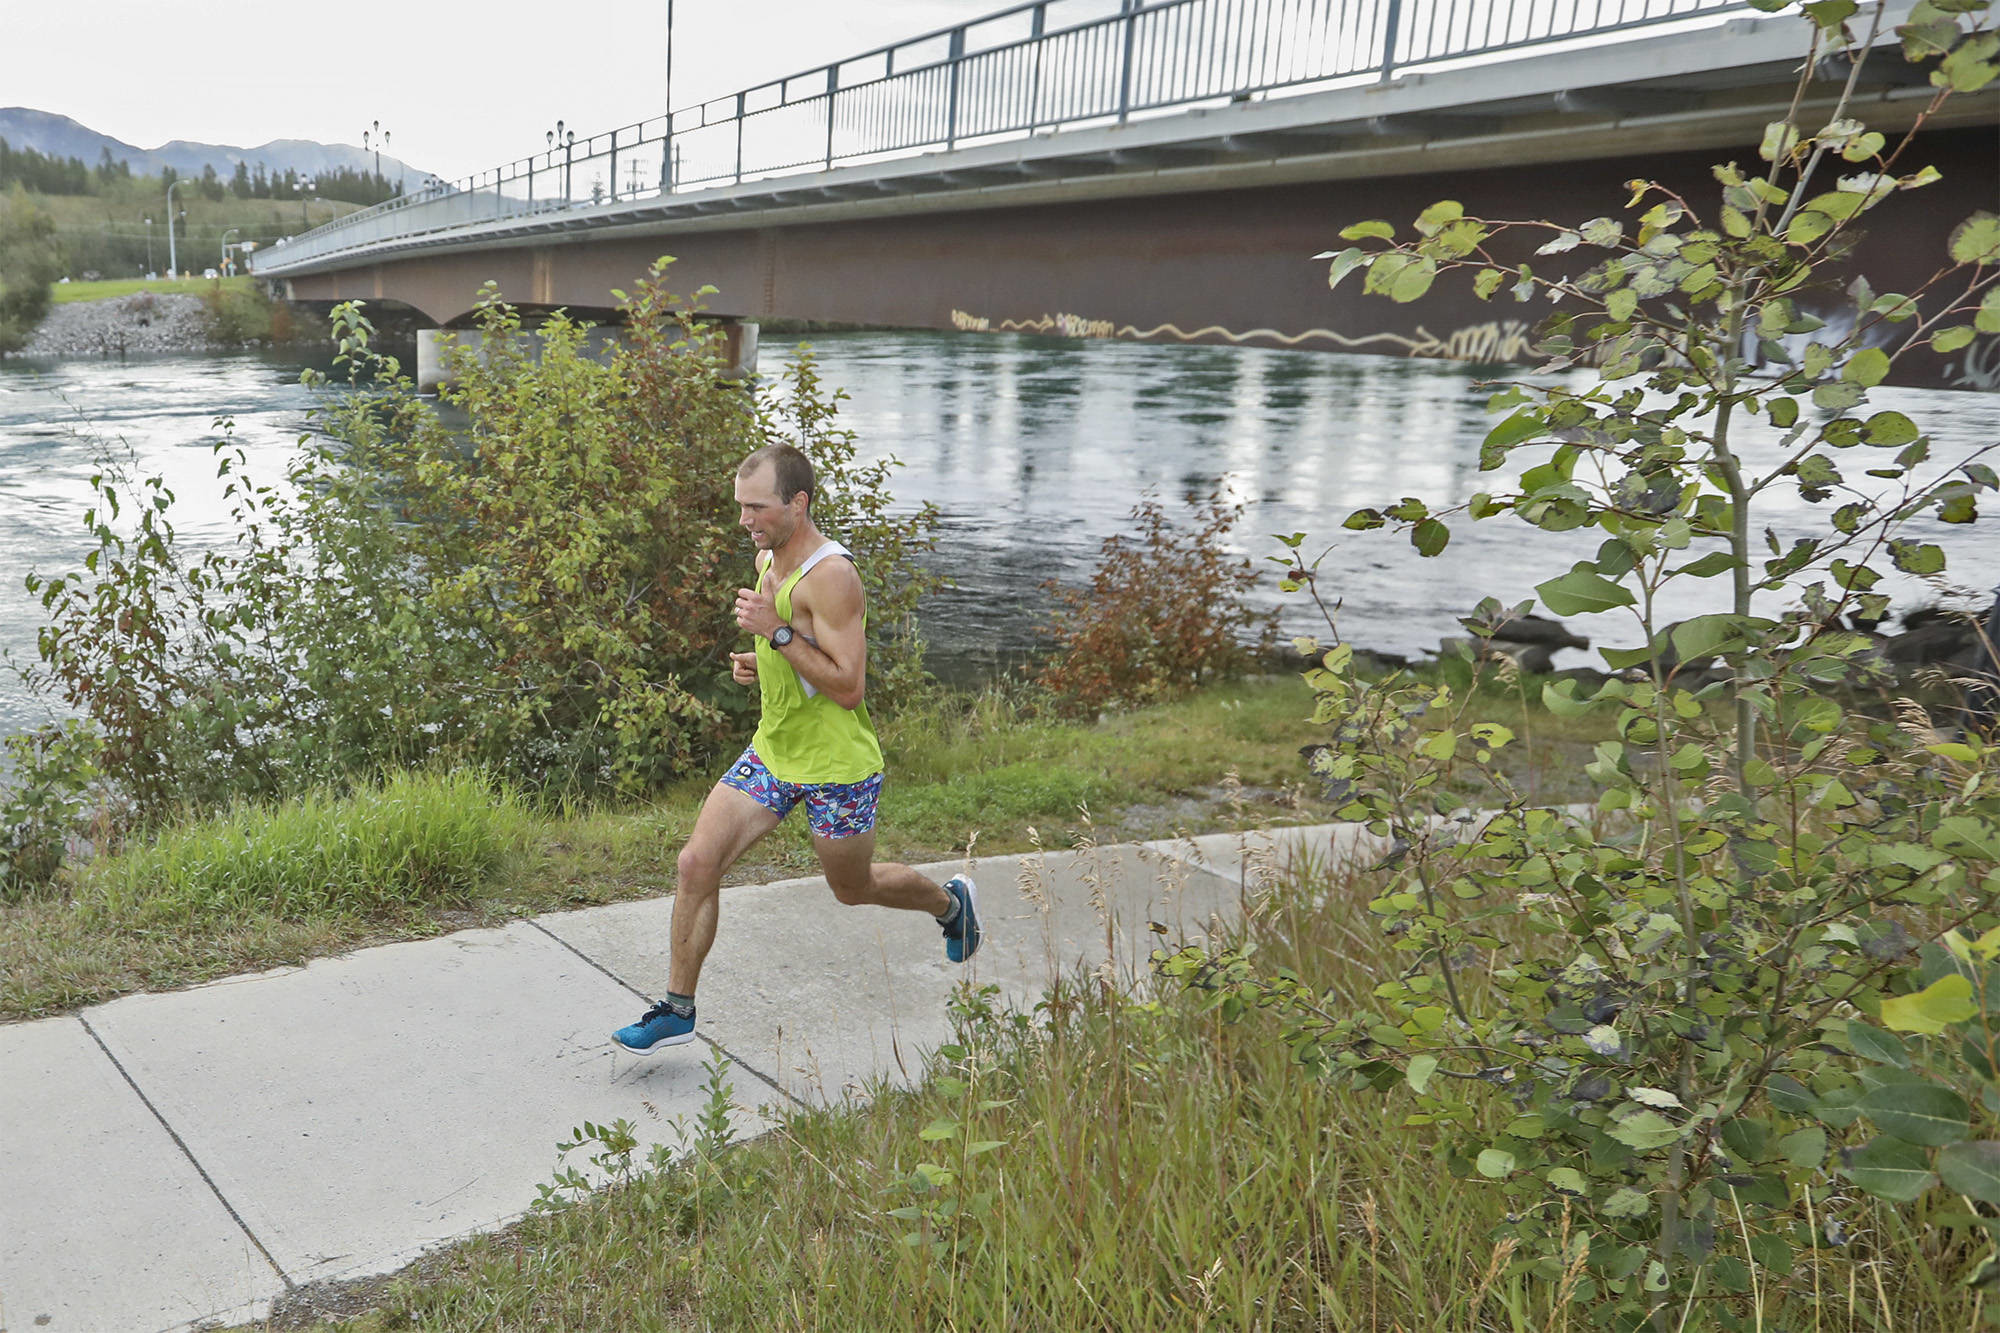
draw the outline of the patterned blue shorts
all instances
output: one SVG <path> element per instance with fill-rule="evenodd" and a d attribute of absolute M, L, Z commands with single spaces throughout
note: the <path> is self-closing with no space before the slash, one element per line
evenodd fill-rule
<path fill-rule="evenodd" d="M 877 808 L 884 775 L 880 772 L 858 783 L 794 784 L 775 778 L 752 748 L 747 748 L 721 780 L 722 784 L 743 792 L 783 819 L 803 798 L 806 804 L 811 831 L 819 838 L 838 839 L 871 832 L 875 826 Z"/>

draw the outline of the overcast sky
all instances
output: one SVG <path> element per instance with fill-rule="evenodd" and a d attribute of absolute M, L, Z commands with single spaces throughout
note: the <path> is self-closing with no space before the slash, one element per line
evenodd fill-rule
<path fill-rule="evenodd" d="M 666 0 L 577 0 L 531 4 L 515 0 L 410 0 L 340 5 L 244 0 L 143 0 L 0 0 L 0 103 L 55 112 L 144 149 L 176 138 L 249 147 L 283 137 L 353 144 L 375 120 L 391 133 L 390 151 L 419 168 L 455 178 L 539 150 L 557 117 L 582 136 L 657 115 L 665 110 Z M 675 0 L 673 104 L 681 107 L 1004 7 L 1005 0 Z"/>

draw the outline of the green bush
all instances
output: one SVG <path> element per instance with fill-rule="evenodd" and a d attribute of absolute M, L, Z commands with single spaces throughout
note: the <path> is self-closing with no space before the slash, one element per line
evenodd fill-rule
<path fill-rule="evenodd" d="M 216 451 L 236 520 L 237 543 L 191 558 L 176 539 L 165 485 L 110 464 L 94 480 L 100 500 L 86 519 L 97 545 L 80 571 L 30 581 L 50 611 L 30 682 L 86 716 L 103 741 L 102 771 L 145 819 L 335 785 L 409 767 L 473 765 L 540 792 L 655 789 L 704 765 L 746 731 L 755 699 L 731 681 L 726 652 L 739 644 L 731 593 L 751 578 L 751 556 L 734 522 L 733 471 L 750 450 L 783 438 L 803 447 L 822 478 L 815 517 L 857 551 L 871 603 L 871 701 L 888 706 L 922 674 L 911 615 L 931 580 L 916 563 L 935 526 L 934 508 L 891 517 L 890 460 L 863 465 L 808 352 L 762 391 L 728 380 L 716 332 L 666 287 L 664 259 L 628 299 L 615 353 L 605 362 L 585 354 L 586 326 L 558 314 L 542 327 L 536 355 L 523 345 L 520 316 L 490 288 L 481 298 L 477 333 L 447 350 L 443 411 L 422 399 L 352 304 L 335 313 L 342 383 L 307 372 L 320 400 L 286 493 L 246 481 L 247 461 L 226 431 Z"/>
<path fill-rule="evenodd" d="M 160 927 L 256 916 L 301 920 L 319 916 L 377 916 L 404 908 L 465 904 L 519 844 L 527 817 L 511 792 L 476 773 L 462 771 L 445 777 L 402 773 L 339 797 L 316 791 L 276 806 L 240 805 L 215 818 L 171 829 L 153 843 L 93 862 L 77 876 L 76 901 L 82 914 L 129 927 Z"/>
<path fill-rule="evenodd" d="M 1438 683 L 1358 676 L 1350 647 L 1315 650 L 1315 768 L 1384 847 L 1372 911 L 1402 961 L 1369 989 L 1327 988 L 1315 975 L 1259 971 L 1243 953 L 1186 949 L 1167 964 L 1224 1011 L 1286 1014 L 1297 1057 L 1343 1085 L 1395 1094 L 1407 1109 L 1389 1113 L 1469 1183 L 1506 1199 L 1513 1271 L 1611 1329 L 1763 1329 L 1777 1306 L 1816 1289 L 1822 1249 L 1858 1243 L 1869 1218 L 1887 1216 L 1935 1270 L 1921 1273 L 1950 1327 L 2000 1326 L 2000 1094 L 1989 999 L 2000 941 L 2000 748 L 1978 732 L 1945 734 L 1908 699 L 1891 715 L 1875 703 L 1887 681 L 1867 638 L 1844 625 L 1883 618 L 1885 567 L 1929 577 L 1947 564 L 1928 524 L 1971 524 L 2000 479 L 1981 458 L 1920 475 L 1931 443 L 1903 413 L 1865 406 L 1898 359 L 2000 333 L 2000 218 L 1980 211 L 1958 224 L 1921 290 L 1878 294 L 1863 275 L 1829 283 L 1860 224 L 1882 226 L 1900 196 L 1938 178 L 1842 109 L 1824 123 L 1771 125 L 1757 174 L 1720 164 L 1713 200 L 1635 180 L 1628 217 L 1572 223 L 1490 220 L 1447 200 L 1425 209 L 1405 242 L 1387 220 L 1350 225 L 1330 277 L 1364 272 L 1367 290 L 1405 302 L 1461 271 L 1481 298 L 1549 299 L 1558 311 L 1536 344 L 1549 369 L 1595 366 L 1595 384 L 1550 375 L 1501 387 L 1480 468 L 1522 468 L 1463 506 L 1473 520 L 1505 515 L 1554 534 L 1597 533 L 1596 552 L 1536 589 L 1551 613 L 1625 612 L 1634 638 L 1604 656 L 1625 674 L 1591 687 L 1551 680 L 1542 700 L 1558 716 L 1602 715 L 1614 729 L 1584 770 L 1602 791 L 1593 812 L 1537 809 L 1512 789 L 1496 757 L 1515 739 L 1509 727 L 1468 717 L 1473 654 L 1446 658 Z M 1921 9 L 1902 33 L 1912 58 L 1937 57 L 1938 101 L 1991 83 L 2000 42 L 1974 1 Z M 1454 510 L 1411 499 L 1347 516 L 1347 529 L 1401 528 L 1423 557 L 1445 549 Z M 1816 531 L 1786 546 L 1764 524 L 1781 488 L 1785 503 L 1827 507 Z M 1502 807 L 1483 819 L 1457 808 L 1466 769 L 1493 783 Z M 1816 43 L 1842 46 L 1850 5 L 1813 5 Z M 1704 585 L 1717 611 L 1668 624 L 1661 606 Z M 1722 659 L 1729 678 L 1700 687 L 1674 665 Z M 1294 562 L 1288 582 L 1312 588 L 1317 571 Z"/>
<path fill-rule="evenodd" d="M 53 218 L 18 185 L 0 198 L 0 353 L 20 350 L 45 315 L 52 301 L 52 284 L 64 273 L 63 258 Z"/>

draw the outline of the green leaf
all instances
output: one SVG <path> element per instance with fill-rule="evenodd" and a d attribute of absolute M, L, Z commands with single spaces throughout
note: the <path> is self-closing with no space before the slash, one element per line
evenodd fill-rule
<path fill-rule="evenodd" d="M 1988 288 L 1983 294 L 1979 310 L 1975 318 L 1975 327 L 1979 332 L 1991 334 L 2000 333 L 2000 284 Z"/>
<path fill-rule="evenodd" d="M 1584 224 L 1580 230 L 1583 241 L 1593 246 L 1604 248 L 1611 248 L 1619 244 L 1623 234 L 1622 224 L 1616 219 L 1608 216 L 1595 218 Z"/>
<path fill-rule="evenodd" d="M 1733 571 L 1738 565 L 1737 557 L 1727 551 L 1712 551 L 1673 571 L 1674 575 L 1701 579 L 1714 577 Z"/>
<path fill-rule="evenodd" d="M 1371 263 L 1373 256 L 1357 247 L 1352 247 L 1344 250 L 1334 257 L 1329 269 L 1328 282 L 1329 289 L 1337 288 L 1343 279 L 1357 268 L 1365 267 Z"/>
<path fill-rule="evenodd" d="M 1483 441 L 1482 449 L 1506 449 L 1544 433 L 1546 426 L 1542 413 L 1534 409 L 1524 409 L 1511 415 L 1493 427 Z"/>
<path fill-rule="evenodd" d="M 1726 613 L 1718 613 L 1693 617 L 1674 626 L 1671 631 L 1670 640 L 1681 662 L 1690 662 L 1742 647 L 1745 630 L 1754 627 L 1769 627 L 1772 622 Z"/>
<path fill-rule="evenodd" d="M 1886 998 L 1881 1003 L 1881 1022 L 1893 1031 L 1934 1035 L 1940 1033 L 1950 1024 L 1967 1021 L 1979 1014 L 1978 1007 L 1973 1000 L 1972 982 L 1962 974 L 1952 973 L 1938 979 L 1915 994 Z"/>
<path fill-rule="evenodd" d="M 1495 1179 L 1503 1178 L 1516 1169 L 1516 1158 L 1513 1153 L 1497 1148 L 1487 1148 L 1478 1155 L 1476 1167 L 1480 1174 Z"/>
<path fill-rule="evenodd" d="M 1815 1115 L 1820 1106 L 1820 1099 L 1803 1085 L 1788 1076 L 1774 1075 L 1766 1084 L 1766 1094 L 1772 1105 L 1785 1112 L 1795 1115 Z"/>
<path fill-rule="evenodd" d="M 1903 541 L 1898 540 L 1889 542 L 1893 562 L 1903 572 L 1921 576 L 1941 572 L 1946 566 L 1946 558 L 1943 549 L 1935 544 Z"/>
<path fill-rule="evenodd" d="M 1904 414 L 1896 411 L 1884 411 L 1869 417 L 1864 425 L 1864 434 L 1868 443 L 1880 447 L 1901 447 L 1919 438 L 1920 432 L 1912 420 Z"/>
<path fill-rule="evenodd" d="M 947 1119 L 935 1119 L 920 1132 L 920 1139 L 934 1141 L 955 1137 L 960 1126 L 955 1122 Z"/>
<path fill-rule="evenodd" d="M 1859 404 L 1866 397 L 1866 389 L 1858 383 L 1843 380 L 1825 382 L 1816 386 L 1813 392 L 1814 405 L 1829 412 L 1840 412 Z"/>
<path fill-rule="evenodd" d="M 1759 157 L 1767 162 L 1774 161 L 1789 154 L 1797 146 L 1798 134 L 1796 127 L 1785 121 L 1768 122 L 1759 150 Z"/>
<path fill-rule="evenodd" d="M 1409 265 L 1397 274 L 1386 293 L 1397 303 L 1406 303 L 1416 300 L 1427 292 L 1435 280 L 1437 269 L 1435 262 L 1427 257 Z"/>
<path fill-rule="evenodd" d="M 1420 1054 L 1411 1059 L 1405 1073 L 1405 1079 L 1412 1091 L 1422 1094 L 1439 1064 L 1438 1058 L 1430 1054 Z"/>
<path fill-rule="evenodd" d="M 1600 1209 L 1608 1216 L 1618 1219 L 1629 1219 L 1645 1216 L 1653 1210 L 1649 1195 L 1629 1186 L 1621 1186 L 1605 1199 Z"/>
<path fill-rule="evenodd" d="M 1977 335 L 1973 326 L 1959 325 L 1935 331 L 1932 336 L 1932 347 L 1938 353 L 1943 354 L 1956 351 L 1970 343 Z"/>
<path fill-rule="evenodd" d="M 1474 280 L 1474 289 L 1476 297 L 1482 301 L 1490 299 L 1505 280 L 1507 275 L 1497 269 L 1487 269 L 1480 272 Z"/>
<path fill-rule="evenodd" d="M 1433 236 L 1441 229 L 1464 216 L 1463 206 L 1456 201 L 1444 200 L 1435 203 L 1424 209 L 1415 222 L 1416 231 L 1425 236 Z"/>
<path fill-rule="evenodd" d="M 1971 1131 L 1969 1105 L 1956 1091 L 1931 1083 L 1885 1083 L 1866 1092 L 1857 1103 L 1858 1109 L 1886 1133 L 1903 1142 L 1924 1146 L 1940 1146 L 1967 1138 Z"/>
<path fill-rule="evenodd" d="M 1680 1128 L 1655 1111 L 1636 1105 L 1624 1105 L 1614 1111 L 1612 1123 L 1605 1132 L 1615 1140 L 1641 1152 L 1664 1146 L 1680 1138 L 1682 1133 Z"/>
<path fill-rule="evenodd" d="M 1897 1202 L 1909 1202 L 1924 1193 L 1935 1181 L 1924 1152 L 1916 1145 L 1887 1137 L 1879 1137 L 1848 1155 L 1847 1175 L 1859 1187 L 1874 1196 Z"/>
<path fill-rule="evenodd" d="M 1370 220 L 1353 224 L 1341 230 L 1339 234 L 1342 239 L 1353 241 L 1369 238 L 1394 239 L 1394 228 L 1389 222 L 1378 220 Z"/>
<path fill-rule="evenodd" d="M 1550 1186 L 1558 1192 L 1580 1197 L 1587 1197 L 1589 1192 L 1588 1181 L 1578 1169 L 1561 1167 L 1548 1171 L 1546 1178 Z"/>
<path fill-rule="evenodd" d="M 1991 59 L 2000 47 L 2000 35 L 1982 33 L 1970 37 L 1945 56 L 1933 77 L 1933 84 L 1941 78 L 1955 92 L 1963 94 L 1979 91 L 1992 81 L 2000 70 Z"/>
<path fill-rule="evenodd" d="M 1592 572 L 1578 569 L 1559 577 L 1537 585 L 1536 590 L 1543 604 L 1553 613 L 1559 616 L 1597 612 L 1635 604 L 1635 598 L 1629 590 Z"/>
<path fill-rule="evenodd" d="M 1890 367 L 1889 357 L 1880 348 L 1868 347 L 1857 351 L 1848 361 L 1842 372 L 1842 379 L 1860 385 L 1864 388 L 1873 387 L 1884 379 Z"/>
<path fill-rule="evenodd" d="M 1427 518 L 1415 524 L 1411 531 L 1411 543 L 1422 557 L 1435 557 L 1446 548 L 1451 536 L 1449 528 L 1442 522 L 1435 519 Z"/>
<path fill-rule="evenodd" d="M 1944 1148 L 1937 1156 L 1937 1170 L 1945 1186 L 1953 1191 L 1990 1205 L 2000 1206 L 2000 1143 L 1988 1141 L 1954 1143 Z"/>
<path fill-rule="evenodd" d="M 1949 253 L 1954 262 L 1984 265 L 2000 262 L 2000 217 L 1982 211 L 1974 214 L 1954 229 L 1949 242 Z"/>
<path fill-rule="evenodd" d="M 1827 1149 L 1827 1136 L 1824 1130 L 1817 1126 L 1808 1126 L 1782 1137 L 1777 1143 L 1778 1154 L 1792 1166 L 1809 1169 L 1818 1167 L 1824 1162 Z"/>
<path fill-rule="evenodd" d="M 1909 1056 L 1903 1041 L 1891 1033 L 1885 1032 L 1866 1023 L 1856 1020 L 1847 1024 L 1847 1035 L 1856 1054 L 1875 1063 L 1903 1068 L 1909 1068 Z"/>

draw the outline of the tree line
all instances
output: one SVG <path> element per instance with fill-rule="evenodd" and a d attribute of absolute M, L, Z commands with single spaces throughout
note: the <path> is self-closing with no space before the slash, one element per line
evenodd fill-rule
<path fill-rule="evenodd" d="M 226 179 L 209 163 L 200 176 L 190 178 L 201 195 L 215 202 L 226 197 L 292 200 L 308 195 L 363 205 L 381 203 L 402 193 L 402 184 L 377 173 L 344 168 L 304 178 L 292 167 L 279 174 L 260 162 L 254 166 L 238 161 L 233 175 Z M 114 158 L 107 146 L 94 167 L 79 157 L 60 157 L 28 147 L 16 148 L 0 136 L 0 191 L 17 184 L 31 191 L 53 195 L 96 195 L 134 179 L 129 163 Z M 180 173 L 170 165 L 160 172 L 162 188 L 180 178 Z"/>

